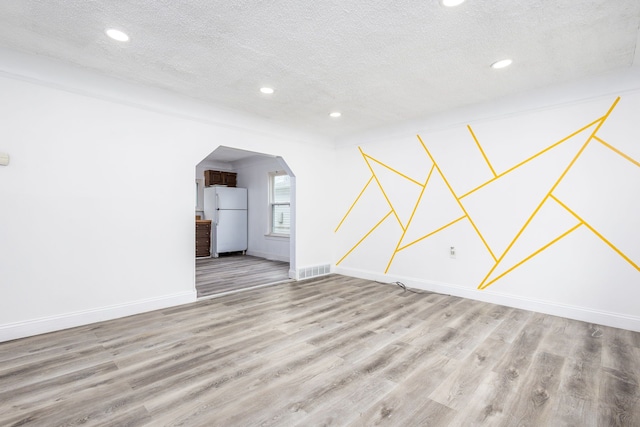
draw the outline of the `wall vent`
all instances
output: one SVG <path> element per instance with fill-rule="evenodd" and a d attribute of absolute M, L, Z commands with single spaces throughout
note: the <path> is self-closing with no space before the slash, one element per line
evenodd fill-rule
<path fill-rule="evenodd" d="M 330 265 L 322 265 L 304 268 L 299 270 L 299 279 L 304 279 L 324 275 L 330 274 Z"/>

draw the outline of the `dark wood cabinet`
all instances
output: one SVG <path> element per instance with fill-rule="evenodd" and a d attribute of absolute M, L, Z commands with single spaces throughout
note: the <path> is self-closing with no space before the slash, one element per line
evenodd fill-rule
<path fill-rule="evenodd" d="M 237 183 L 237 174 L 233 172 L 228 172 L 212 170 L 207 170 L 204 172 L 205 184 L 206 187 L 217 185 L 222 185 L 230 187 L 236 187 Z"/>
<path fill-rule="evenodd" d="M 223 174 L 223 184 L 221 185 L 226 185 L 229 187 L 236 187 L 237 173 L 225 172 Z"/>
<path fill-rule="evenodd" d="M 196 253 L 196 257 L 206 257 L 210 256 L 211 236 L 211 220 L 196 220 L 196 242 L 195 247 Z"/>

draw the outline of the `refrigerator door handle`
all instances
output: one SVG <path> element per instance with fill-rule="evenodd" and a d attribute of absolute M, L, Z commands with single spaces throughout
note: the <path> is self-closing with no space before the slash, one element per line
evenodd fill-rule
<path fill-rule="evenodd" d="M 215 197 L 215 216 L 214 221 L 215 225 L 218 225 L 219 221 L 219 196 L 216 192 Z"/>

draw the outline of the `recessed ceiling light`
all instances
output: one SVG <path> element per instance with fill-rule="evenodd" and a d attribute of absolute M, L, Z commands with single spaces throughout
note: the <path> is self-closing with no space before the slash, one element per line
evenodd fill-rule
<path fill-rule="evenodd" d="M 329 115 L 330 117 L 335 118 L 341 117 L 341 113 L 336 111 L 337 112 L 331 112 Z"/>
<path fill-rule="evenodd" d="M 124 42 L 130 41 L 129 40 L 129 36 L 125 33 L 119 30 L 115 29 L 107 29 L 105 32 L 109 37 L 117 41 Z"/>
<path fill-rule="evenodd" d="M 513 61 L 510 59 L 504 59 L 493 63 L 492 65 L 491 63 L 491 67 L 495 69 L 499 69 L 507 67 L 512 64 Z"/>
<path fill-rule="evenodd" d="M 463 3 L 466 0 L 442 0 L 442 4 L 447 7 L 452 7 L 457 6 Z"/>
<path fill-rule="evenodd" d="M 262 87 L 261 89 L 260 87 L 260 92 L 264 94 L 272 94 L 274 93 L 274 89 L 269 87 Z"/>

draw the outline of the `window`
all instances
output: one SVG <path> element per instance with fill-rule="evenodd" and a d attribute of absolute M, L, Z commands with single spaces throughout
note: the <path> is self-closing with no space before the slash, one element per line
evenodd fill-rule
<path fill-rule="evenodd" d="M 270 225 L 269 234 L 290 236 L 290 195 L 291 193 L 290 178 L 285 172 L 274 172 L 269 174 L 269 195 L 270 217 Z"/>

